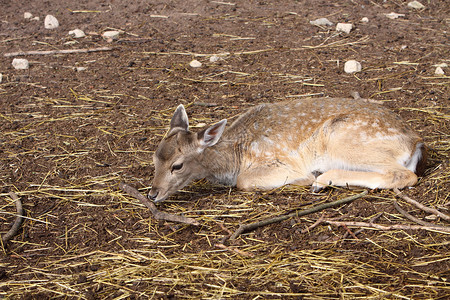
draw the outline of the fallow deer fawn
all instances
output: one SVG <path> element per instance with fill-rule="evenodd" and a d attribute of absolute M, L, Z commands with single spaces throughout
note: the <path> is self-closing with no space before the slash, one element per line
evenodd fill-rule
<path fill-rule="evenodd" d="M 328 185 L 343 186 L 358 186 L 370 188 L 401 188 L 414 185 L 418 179 L 415 173 L 424 165 L 426 156 L 425 146 L 420 137 L 403 121 L 395 114 L 380 106 L 359 99 L 319 98 L 260 105 L 252 108 L 240 116 L 226 129 L 226 119 L 196 133 L 189 131 L 188 118 L 183 105 L 178 106 L 171 121 L 169 131 L 158 147 L 154 155 L 155 175 L 149 197 L 158 203 L 194 180 L 203 178 L 245 190 L 264 189 L 271 189 L 288 184 L 303 185 L 312 185 L 312 191 L 318 191 Z"/>

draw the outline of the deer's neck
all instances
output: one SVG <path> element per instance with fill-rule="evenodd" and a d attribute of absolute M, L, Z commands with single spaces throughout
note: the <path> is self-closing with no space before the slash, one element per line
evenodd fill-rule
<path fill-rule="evenodd" d="M 202 164 L 206 171 L 206 179 L 226 185 L 236 185 L 237 177 L 239 173 L 241 161 L 241 147 L 239 143 L 225 138 L 212 147 L 206 148 L 203 153 L 202 158 L 200 163 Z"/>

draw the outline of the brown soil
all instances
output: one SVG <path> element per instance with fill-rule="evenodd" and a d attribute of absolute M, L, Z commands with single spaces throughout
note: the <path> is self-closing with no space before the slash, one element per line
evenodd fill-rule
<path fill-rule="evenodd" d="M 31 64 L 29 70 L 15 70 L 11 64 L 13 57 L 0 56 L 0 160 L 1 212 L 15 212 L 8 193 L 13 190 L 21 197 L 28 217 L 18 235 L 1 248 L 0 277 L 0 296 L 29 299 L 64 298 L 100 299 L 139 298 L 228 298 L 247 299 L 264 298 L 345 299 L 378 297 L 443 299 L 450 296 L 449 249 L 448 234 L 423 230 L 391 231 L 363 230 L 355 240 L 351 235 L 344 238 L 347 228 L 321 225 L 306 233 L 300 232 L 320 217 L 319 213 L 268 226 L 244 235 L 225 249 L 216 246 L 227 233 L 246 223 L 291 211 L 311 202 L 320 203 L 346 197 L 351 191 L 331 189 L 315 196 L 302 187 L 289 187 L 266 193 L 246 193 L 201 181 L 180 192 L 159 206 L 161 210 L 197 218 L 203 225 L 197 227 L 154 221 L 147 209 L 118 189 L 118 182 L 125 181 L 147 192 L 153 175 L 152 154 L 165 131 L 174 108 L 181 103 L 186 104 L 193 128 L 235 115 L 256 104 L 310 96 L 346 97 L 356 90 L 364 97 L 380 100 L 397 112 L 421 134 L 430 148 L 430 160 L 424 177 L 407 194 L 425 204 L 446 211 L 449 203 L 449 78 L 434 75 L 435 64 L 450 63 L 448 36 L 450 5 L 447 0 L 422 2 L 427 8 L 420 10 L 409 9 L 406 1 L 286 1 L 121 1 L 7 1 L 0 4 L 0 52 L 113 47 L 110 51 L 72 54 L 26 55 Z M 365 222 L 380 212 L 379 224 L 411 224 L 393 207 L 394 194 L 390 191 L 370 191 L 369 196 L 342 207 L 325 211 L 325 216 Z M 356 26 L 350 34 L 336 33 L 335 26 L 320 28 L 308 22 L 324 16 L 334 23 L 349 22 Z M 361 62 L 363 70 L 355 75 L 343 73 L 343 63 L 351 58 Z M 44 29 L 43 20 L 48 13 L 58 17 L 60 27 L 53 30 Z M 123 31 L 118 40 L 109 43 L 100 34 L 112 28 Z M 13 216 L 1 213 L 0 233 L 5 233 L 11 225 Z M 85 30 L 87 37 L 74 40 L 67 32 L 76 28 Z M 401 205 L 418 218 L 425 218 L 427 214 L 400 201 Z M 25 20 L 22 14 L 28 10 L 41 21 Z M 405 15 L 393 21 L 384 15 L 393 11 Z M 195 58 L 203 63 L 201 68 L 191 68 L 188 63 Z M 209 62 L 212 54 L 221 55 L 221 61 Z M 369 23 L 360 22 L 362 17 L 368 17 Z M 427 221 L 444 225 L 439 219 Z"/>

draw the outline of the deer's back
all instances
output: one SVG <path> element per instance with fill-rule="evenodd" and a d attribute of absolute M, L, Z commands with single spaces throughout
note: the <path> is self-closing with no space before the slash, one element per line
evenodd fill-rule
<path fill-rule="evenodd" d="M 369 143 L 381 141 L 391 141 L 396 140 L 404 144 L 413 144 L 418 137 L 396 114 L 376 104 L 360 100 L 337 98 L 318 98 L 259 105 L 251 109 L 239 117 L 224 134 L 224 139 L 237 140 L 243 143 L 245 148 L 253 156 L 273 156 L 273 152 L 295 155 L 304 148 L 317 147 L 317 143 L 333 143 L 333 136 L 346 136 L 360 143 Z M 411 148 L 415 145 L 406 145 Z"/>

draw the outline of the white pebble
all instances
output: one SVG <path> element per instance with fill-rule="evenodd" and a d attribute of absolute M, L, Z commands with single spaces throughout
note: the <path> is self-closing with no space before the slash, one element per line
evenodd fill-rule
<path fill-rule="evenodd" d="M 419 2 L 417 1 L 411 1 L 413 2 L 409 2 L 407 6 L 410 8 L 417 9 L 421 9 L 425 8 L 425 6 Z"/>
<path fill-rule="evenodd" d="M 14 58 L 12 62 L 13 67 L 16 69 L 20 70 L 24 70 L 29 68 L 29 63 L 27 59 L 15 58 Z"/>
<path fill-rule="evenodd" d="M 370 20 L 366 17 L 363 17 L 361 20 L 361 22 L 366 23 L 370 22 L 368 21 Z"/>
<path fill-rule="evenodd" d="M 435 70 L 435 75 L 445 75 L 445 73 L 441 67 L 437 67 Z"/>
<path fill-rule="evenodd" d="M 215 55 L 214 55 L 212 56 L 211 56 L 209 60 L 211 60 L 209 61 L 213 63 L 219 61 L 220 59 L 220 57 Z"/>
<path fill-rule="evenodd" d="M 320 18 L 313 21 L 310 21 L 311 26 L 312 25 L 321 26 L 331 26 L 334 24 L 331 22 L 326 18 Z"/>
<path fill-rule="evenodd" d="M 40 17 L 38 16 L 34 17 L 30 20 L 35 21 L 39 21 L 40 19 Z"/>
<path fill-rule="evenodd" d="M 3 78 L 3 74 L 1 72 L 0 74 L 0 83 L 1 83 Z"/>
<path fill-rule="evenodd" d="M 30 12 L 26 12 L 25 11 L 24 16 L 25 19 L 29 19 L 33 18 L 33 16 Z"/>
<path fill-rule="evenodd" d="M 400 17 L 405 17 L 405 14 L 398 14 L 394 12 L 392 12 L 388 14 L 385 14 L 386 17 L 390 19 L 396 19 Z"/>
<path fill-rule="evenodd" d="M 194 68 L 198 68 L 202 66 L 202 63 L 197 60 L 192 60 L 189 64 L 190 66 Z"/>
<path fill-rule="evenodd" d="M 77 67 L 74 69 L 78 72 L 84 71 L 88 68 L 84 67 Z"/>
<path fill-rule="evenodd" d="M 117 40 L 120 34 L 120 32 L 118 31 L 105 31 L 102 35 L 103 38 L 109 42 L 112 42 L 113 40 Z"/>
<path fill-rule="evenodd" d="M 44 24 L 45 28 L 48 29 L 54 29 L 58 27 L 59 27 L 59 23 L 57 19 L 53 16 L 52 15 L 48 15 L 45 17 Z"/>
<path fill-rule="evenodd" d="M 69 35 L 73 36 L 75 38 L 82 38 L 86 36 L 84 32 L 85 31 L 83 31 L 79 29 L 77 29 L 69 31 Z"/>
<path fill-rule="evenodd" d="M 338 23 L 336 26 L 336 31 L 340 32 L 344 32 L 348 34 L 352 30 L 353 26 L 351 23 Z"/>
<path fill-rule="evenodd" d="M 344 65 L 344 72 L 347 73 L 353 73 L 361 71 L 362 68 L 360 63 L 358 61 L 354 60 L 348 60 Z"/>
<path fill-rule="evenodd" d="M 438 218 L 438 216 L 436 215 L 430 215 L 423 217 L 428 220 L 437 220 Z"/>

